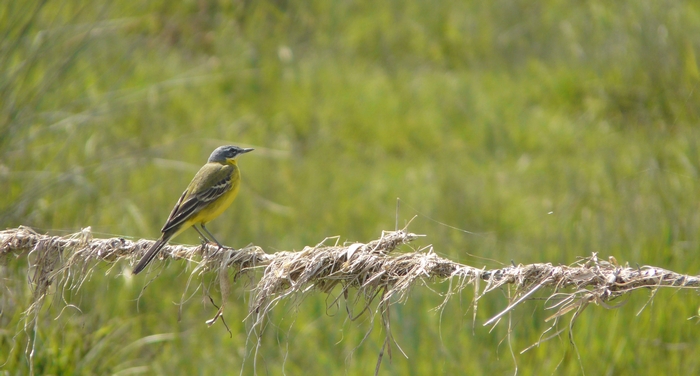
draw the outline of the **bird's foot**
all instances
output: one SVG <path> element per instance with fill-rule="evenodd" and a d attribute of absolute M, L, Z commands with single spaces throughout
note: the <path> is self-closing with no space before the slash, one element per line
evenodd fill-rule
<path fill-rule="evenodd" d="M 225 249 L 229 248 L 222 245 L 217 242 L 208 240 L 209 239 L 200 238 L 202 248 L 210 245 L 212 246 L 216 246 L 221 249 Z"/>

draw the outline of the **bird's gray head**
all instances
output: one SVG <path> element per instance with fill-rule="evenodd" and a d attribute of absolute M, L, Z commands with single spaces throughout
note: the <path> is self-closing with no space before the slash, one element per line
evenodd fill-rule
<path fill-rule="evenodd" d="M 233 163 L 237 156 L 255 150 L 252 148 L 241 148 L 236 146 L 229 145 L 225 146 L 221 146 L 214 150 L 207 161 L 210 163 L 216 162 L 221 163 Z"/>

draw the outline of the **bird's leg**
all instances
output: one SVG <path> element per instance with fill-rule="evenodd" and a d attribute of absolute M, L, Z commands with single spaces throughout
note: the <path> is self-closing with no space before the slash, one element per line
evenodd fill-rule
<path fill-rule="evenodd" d="M 220 248 L 228 248 L 220 244 L 213 235 L 208 231 L 203 223 L 199 225 L 202 227 L 202 228 L 209 236 L 219 247 Z"/>
<path fill-rule="evenodd" d="M 192 226 L 198 233 L 200 236 L 204 245 L 210 242 L 210 239 L 201 232 L 199 228 L 195 225 Z"/>

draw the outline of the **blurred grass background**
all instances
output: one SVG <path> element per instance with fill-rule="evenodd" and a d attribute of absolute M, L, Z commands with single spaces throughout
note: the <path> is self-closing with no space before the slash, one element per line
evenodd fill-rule
<path fill-rule="evenodd" d="M 28 1 L 6 1 L 0 8 L 0 221 L 3 229 L 25 225 L 54 234 L 71 233 L 89 225 L 98 235 L 154 239 L 182 190 L 216 145 L 233 144 L 257 148 L 240 161 L 245 185 L 233 207 L 208 227 L 228 246 L 259 245 L 269 251 L 299 249 L 338 234 L 342 241 L 368 241 L 417 215 L 408 230 L 429 235 L 415 247 L 432 244 L 442 256 L 478 267 L 496 268 L 509 263 L 547 262 L 569 264 L 593 252 L 635 265 L 649 264 L 689 274 L 698 274 L 700 243 L 700 115 L 700 5 L 691 1 L 450 1 L 435 2 L 305 1 Z M 447 285 L 437 283 L 415 289 L 406 304 L 393 307 L 392 332 L 408 359 L 393 347 L 393 361 L 383 360 L 382 374 L 530 374 L 697 374 L 700 370 L 697 311 L 697 293 L 664 290 L 638 315 L 650 295 L 637 292 L 617 311 L 591 306 L 573 326 L 574 345 L 565 334 L 521 355 L 547 328 L 543 301 L 530 301 L 510 316 L 512 329 L 503 321 L 491 333 L 480 325 L 507 305 L 506 292 L 482 299 L 473 324 L 468 290 L 436 313 Z M 220 324 L 208 329 L 203 322 L 217 311 L 201 293 L 185 287 L 190 267 L 179 261 L 173 262 L 138 296 L 156 273 L 132 278 L 129 265 L 100 265 L 78 293 L 64 292 L 44 307 L 37 327 L 34 369 L 37 374 L 221 374 L 253 371 L 253 342 L 245 340 L 250 281 L 238 280 L 225 314 L 233 338 Z M 318 294 L 297 305 L 276 308 L 255 359 L 258 374 L 370 374 L 384 338 L 379 324 L 366 315 L 353 323 L 331 297 Z M 29 368 L 20 313 L 32 298 L 26 280 L 26 259 L 0 266 L 4 286 L 0 300 L 0 374 L 26 374 Z M 197 244 L 195 231 L 177 237 L 176 242 Z M 193 297 L 177 312 L 182 296 Z M 396 197 L 403 203 L 396 217 Z"/>

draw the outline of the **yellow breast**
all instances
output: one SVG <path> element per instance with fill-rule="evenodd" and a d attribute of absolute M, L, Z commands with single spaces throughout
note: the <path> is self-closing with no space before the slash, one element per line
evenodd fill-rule
<path fill-rule="evenodd" d="M 233 172 L 231 179 L 232 188 L 220 197 L 213 201 L 205 208 L 200 211 L 192 220 L 192 224 L 200 223 L 205 224 L 222 214 L 231 204 L 237 196 L 240 186 L 240 173 L 237 167 Z"/>
<path fill-rule="evenodd" d="M 239 184 L 235 183 L 231 190 L 227 192 L 217 199 L 211 202 L 211 204 L 195 214 L 183 223 L 172 236 L 176 236 L 192 226 L 196 224 L 206 224 L 219 216 L 228 208 L 237 196 L 239 188 Z"/>

